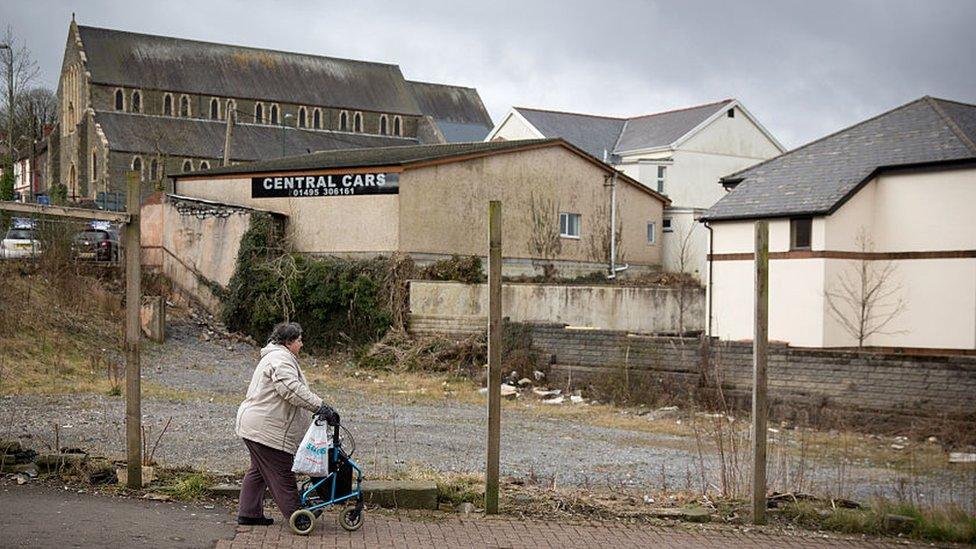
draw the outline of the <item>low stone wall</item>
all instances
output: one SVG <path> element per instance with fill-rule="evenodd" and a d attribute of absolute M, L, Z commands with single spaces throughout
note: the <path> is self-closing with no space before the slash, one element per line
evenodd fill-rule
<path fill-rule="evenodd" d="M 603 285 L 575 285 L 516 283 L 505 283 L 502 287 L 503 315 L 515 322 L 556 322 L 579 326 L 644 333 L 677 333 L 682 327 L 685 332 L 701 331 L 704 318 L 704 291 L 699 288 L 634 287 Z M 462 334 L 484 331 L 487 325 L 488 298 L 486 284 L 467 284 L 456 282 L 410 281 L 410 330 L 414 333 L 439 333 Z"/>
<path fill-rule="evenodd" d="M 914 356 L 796 348 L 774 344 L 769 348 L 768 375 L 769 396 L 774 417 L 789 418 L 801 413 L 813 421 L 827 413 L 836 418 L 839 413 L 859 422 L 868 419 L 904 425 L 918 420 L 947 419 L 967 427 L 971 433 L 976 433 L 976 356 Z M 558 383 L 585 385 L 616 376 L 626 376 L 631 380 L 643 379 L 650 387 L 659 387 L 672 395 L 722 398 L 747 409 L 751 398 L 752 376 L 752 348 L 750 342 L 723 342 L 694 338 L 651 337 L 605 330 L 573 330 L 560 325 L 534 325 L 532 330 L 533 344 L 549 358 L 552 378 Z"/>

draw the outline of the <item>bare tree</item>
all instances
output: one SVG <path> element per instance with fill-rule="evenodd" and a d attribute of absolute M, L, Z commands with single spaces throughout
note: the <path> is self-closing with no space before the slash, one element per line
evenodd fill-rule
<path fill-rule="evenodd" d="M 598 191 L 594 193 L 593 204 L 599 204 L 593 217 L 592 227 L 589 231 L 589 258 L 594 261 L 610 263 L 611 245 L 611 231 L 610 226 L 611 216 L 609 199 Z M 622 216 L 618 216 L 615 233 L 616 243 L 621 243 L 623 224 Z M 615 263 L 619 265 L 624 263 L 624 254 L 621 246 L 617 244 L 615 248 L 616 254 Z"/>
<path fill-rule="evenodd" d="M 886 327 L 906 309 L 906 302 L 898 296 L 902 289 L 894 277 L 896 268 L 890 260 L 882 262 L 868 259 L 863 256 L 873 250 L 873 242 L 865 228 L 861 227 L 856 238 L 857 245 L 862 254 L 852 267 L 839 274 L 837 285 L 826 290 L 825 294 L 830 313 L 850 336 L 857 340 L 859 348 L 863 347 L 866 340 L 873 335 L 881 334 L 889 335 L 902 332 L 886 331 Z"/>
<path fill-rule="evenodd" d="M 679 314 L 678 325 L 679 334 L 684 334 L 685 330 L 684 320 L 689 303 L 686 295 L 689 289 L 698 285 L 693 276 L 689 271 L 692 257 L 692 237 L 697 226 L 697 222 L 692 222 L 690 225 L 679 227 L 675 235 L 678 241 L 677 250 L 677 276 L 675 281 L 678 292 L 678 310 Z"/>
<path fill-rule="evenodd" d="M 554 199 L 537 197 L 533 191 L 530 195 L 530 208 L 532 228 L 529 237 L 529 246 L 531 251 L 544 259 L 543 274 L 547 278 L 555 277 L 556 269 L 553 263 L 554 258 L 561 252 L 562 242 L 559 232 L 558 208 Z"/>
<path fill-rule="evenodd" d="M 6 48 L 0 50 L 0 72 L 6 92 L 3 103 L 3 114 L 7 125 L 6 145 L 10 163 L 12 164 L 15 150 L 25 134 L 16 132 L 14 126 L 14 119 L 18 110 L 17 101 L 30 86 L 39 73 L 39 67 L 32 57 L 30 51 L 24 43 L 18 41 L 9 24 L 0 38 L 0 44 L 5 44 Z"/>

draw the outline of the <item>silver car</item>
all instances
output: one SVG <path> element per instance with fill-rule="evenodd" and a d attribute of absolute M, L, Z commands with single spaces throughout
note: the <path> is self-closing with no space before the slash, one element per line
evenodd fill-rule
<path fill-rule="evenodd" d="M 22 228 L 14 227 L 9 229 L 0 244 L 0 259 L 19 259 L 32 258 L 37 256 L 41 253 L 39 240 L 37 240 L 35 231 L 31 228 Z"/>

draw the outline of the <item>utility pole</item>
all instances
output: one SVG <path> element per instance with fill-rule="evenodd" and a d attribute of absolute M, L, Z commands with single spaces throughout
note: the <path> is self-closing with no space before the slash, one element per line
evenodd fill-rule
<path fill-rule="evenodd" d="M 767 400 L 767 361 L 768 339 L 768 244 L 769 234 L 767 221 L 756 221 L 755 226 L 755 307 L 753 353 L 754 363 L 752 421 L 753 441 L 753 475 L 752 498 L 753 523 L 758 525 L 765 524 L 766 506 L 766 466 L 768 405 Z"/>
<path fill-rule="evenodd" d="M 124 230 L 125 244 L 126 312 L 125 311 L 126 401 L 127 484 L 130 489 L 138 489 L 142 487 L 141 422 L 141 373 L 140 354 L 141 332 L 140 320 L 141 298 L 141 283 L 140 188 L 138 172 L 127 172 L 126 203 L 129 221 Z"/>
<path fill-rule="evenodd" d="M 0 44 L 0 49 L 7 49 L 7 74 L 8 108 L 7 132 L 8 150 L 8 169 L 13 169 L 14 158 L 13 143 L 14 100 L 13 71 L 13 50 L 11 44 Z"/>
<path fill-rule="evenodd" d="M 289 113 L 290 114 L 286 114 L 282 117 L 281 134 L 281 157 L 285 157 L 285 130 L 287 123 L 287 119 L 293 117 L 293 115 Z"/>
<path fill-rule="evenodd" d="M 501 356 L 502 332 L 501 317 L 502 313 L 501 300 L 501 201 L 490 201 L 488 210 L 489 218 L 489 259 L 488 278 L 489 305 L 488 348 L 488 429 L 485 501 L 485 514 L 498 514 L 500 439 L 500 414 Z"/>

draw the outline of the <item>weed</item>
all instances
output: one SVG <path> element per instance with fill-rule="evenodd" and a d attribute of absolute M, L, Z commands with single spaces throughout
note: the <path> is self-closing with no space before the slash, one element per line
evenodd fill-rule
<path fill-rule="evenodd" d="M 212 484 L 211 479 L 206 474 L 193 472 L 184 476 L 179 476 L 175 484 L 170 485 L 160 490 L 175 499 L 180 500 L 195 500 L 203 498 L 209 495 L 209 491 Z"/>

